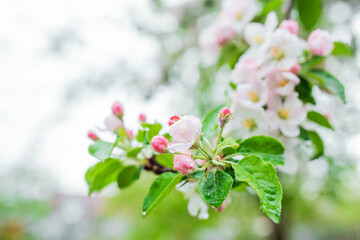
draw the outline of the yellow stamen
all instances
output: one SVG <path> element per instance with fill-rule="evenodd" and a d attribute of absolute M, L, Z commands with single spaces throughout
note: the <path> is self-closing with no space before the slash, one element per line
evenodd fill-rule
<path fill-rule="evenodd" d="M 289 114 L 290 114 L 288 109 L 282 108 L 281 108 L 279 112 L 278 110 L 278 115 L 280 118 L 285 120 L 289 118 Z"/>
<path fill-rule="evenodd" d="M 253 35 L 252 40 L 253 40 L 258 43 L 260 44 L 263 43 L 264 39 L 262 38 L 263 37 L 258 34 L 254 36 Z"/>
<path fill-rule="evenodd" d="M 249 129 L 251 131 L 255 130 L 257 127 L 257 125 L 254 119 L 246 118 L 244 122 L 244 127 Z"/>
<path fill-rule="evenodd" d="M 285 54 L 283 50 L 278 46 L 274 47 L 273 46 L 270 50 L 270 54 L 274 57 L 273 58 L 279 61 L 285 57 Z"/>
<path fill-rule="evenodd" d="M 283 79 L 279 81 L 279 87 L 283 87 L 288 84 L 289 80 L 285 79 Z"/>
<path fill-rule="evenodd" d="M 235 18 L 238 20 L 241 20 L 243 16 L 244 15 L 240 12 L 238 12 L 235 14 Z"/>
<path fill-rule="evenodd" d="M 260 98 L 259 99 L 259 95 L 255 92 L 252 92 L 252 91 L 248 93 L 251 101 L 254 102 L 258 102 Z"/>

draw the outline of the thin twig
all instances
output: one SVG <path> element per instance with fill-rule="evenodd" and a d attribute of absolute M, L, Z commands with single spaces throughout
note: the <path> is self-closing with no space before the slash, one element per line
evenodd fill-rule
<path fill-rule="evenodd" d="M 292 9 L 294 6 L 295 0 L 290 0 L 287 8 L 284 14 L 284 19 L 289 19 L 291 14 Z"/>

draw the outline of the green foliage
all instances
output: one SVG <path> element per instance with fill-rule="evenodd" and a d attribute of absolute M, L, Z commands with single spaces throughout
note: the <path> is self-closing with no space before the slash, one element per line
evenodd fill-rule
<path fill-rule="evenodd" d="M 321 138 L 316 131 L 308 131 L 302 128 L 300 128 L 300 138 L 304 139 L 305 140 L 309 140 L 312 142 L 313 148 L 313 154 L 311 158 L 312 160 L 316 159 L 320 157 L 324 154 L 324 144 Z"/>
<path fill-rule="evenodd" d="M 268 161 L 275 165 L 283 165 L 285 161 L 284 155 L 284 148 L 282 144 L 276 139 L 266 136 L 255 136 L 250 138 L 243 140 L 245 141 L 240 142 L 239 146 L 236 151 L 237 151 L 238 155 L 246 156 L 253 155 L 257 155 L 263 159 L 263 160 Z"/>
<path fill-rule="evenodd" d="M 217 64 L 217 68 L 219 68 L 224 65 L 228 65 L 232 70 L 234 68 L 239 58 L 247 49 L 247 47 L 240 48 L 240 47 L 232 43 L 227 43 L 221 50 L 221 51 Z"/>
<path fill-rule="evenodd" d="M 323 62 L 326 58 L 327 57 L 321 56 L 315 56 L 309 59 L 305 62 L 301 64 L 302 68 L 302 69 L 306 69 L 314 67 L 319 64 Z"/>
<path fill-rule="evenodd" d="M 90 196 L 93 191 L 99 191 L 101 190 L 108 185 L 116 180 L 119 173 L 122 169 L 123 165 L 118 159 L 108 158 L 103 161 L 96 164 L 96 165 L 88 169 L 88 170 L 85 177 L 87 182 L 89 186 L 89 194 Z"/>
<path fill-rule="evenodd" d="M 271 219 L 276 223 L 280 222 L 281 209 L 282 189 L 277 176 L 276 171 L 272 164 L 263 160 L 260 157 L 253 155 L 244 158 L 237 164 L 233 164 L 232 166 L 235 172 L 236 179 L 247 183 L 255 190 L 258 195 L 260 199 L 260 203 L 262 211 Z"/>
<path fill-rule="evenodd" d="M 144 130 L 139 130 L 137 134 L 136 139 L 138 142 L 143 143 L 146 139 L 146 131 Z"/>
<path fill-rule="evenodd" d="M 155 155 L 156 161 L 160 164 L 166 167 L 173 168 L 173 166 L 174 154 L 173 154 L 167 153 L 169 154 L 161 154 Z"/>
<path fill-rule="evenodd" d="M 146 137 L 148 142 L 150 143 L 153 137 L 159 134 L 160 131 L 162 127 L 162 125 L 158 123 L 151 124 L 147 123 L 141 123 L 142 127 L 146 130 Z"/>
<path fill-rule="evenodd" d="M 169 172 L 165 172 L 156 178 L 151 187 L 149 192 L 145 198 L 143 204 L 143 213 L 144 217 L 148 216 L 153 210 L 153 209 L 161 203 L 165 198 L 175 187 L 182 180 L 183 176 L 180 174 Z"/>
<path fill-rule="evenodd" d="M 306 30 L 312 30 L 317 23 L 321 15 L 322 11 L 322 4 L 321 0 L 296 0 L 296 4 L 299 15 L 300 22 L 302 23 Z"/>
<path fill-rule="evenodd" d="M 134 148 L 127 152 L 126 156 L 132 158 L 136 158 L 139 153 L 140 153 L 142 149 L 141 147 L 138 147 Z"/>
<path fill-rule="evenodd" d="M 96 158 L 102 161 L 105 159 L 110 157 L 114 144 L 109 142 L 105 142 L 100 140 L 97 140 L 94 144 L 90 145 L 88 149 L 89 153 Z"/>
<path fill-rule="evenodd" d="M 329 122 L 327 118 L 326 118 L 321 114 L 315 111 L 309 111 L 307 115 L 307 119 L 316 123 L 324 127 L 331 129 L 333 129 L 333 128 Z"/>
<path fill-rule="evenodd" d="M 309 71 L 304 73 L 305 75 L 306 76 L 316 80 L 320 87 L 330 93 L 340 97 L 343 101 L 345 104 L 346 100 L 345 95 L 345 91 L 344 87 L 339 80 L 329 73 L 323 70 L 317 69 L 313 69 Z"/>
<path fill-rule="evenodd" d="M 260 16 L 265 16 L 272 11 L 276 10 L 278 8 L 283 4 L 283 0 L 268 0 L 270 1 L 266 1 L 266 3 L 265 3 L 261 12 L 259 15 Z"/>
<path fill-rule="evenodd" d="M 312 84 L 305 79 L 301 76 L 299 76 L 300 80 L 300 82 L 299 84 L 295 86 L 295 91 L 299 94 L 299 98 L 303 103 L 307 103 L 316 104 L 316 102 L 312 94 Z"/>
<path fill-rule="evenodd" d="M 224 105 L 220 105 L 208 113 L 205 117 L 202 122 L 202 128 L 201 132 L 206 134 L 204 135 L 208 137 L 216 136 L 217 134 L 215 127 L 218 123 L 217 115 L 220 109 L 224 107 Z"/>
<path fill-rule="evenodd" d="M 334 42 L 334 48 L 331 54 L 334 55 L 340 55 L 349 56 L 353 56 L 352 50 L 351 50 L 350 46 L 349 46 L 346 44 L 342 42 Z"/>
<path fill-rule="evenodd" d="M 206 179 L 206 175 L 205 175 L 200 179 L 198 187 L 201 194 L 205 201 L 206 201 L 212 206 L 216 207 L 216 208 L 220 207 L 228 195 L 232 187 L 233 181 L 232 177 L 227 173 L 223 171 L 215 171 L 215 170 L 210 172 Z"/>
<path fill-rule="evenodd" d="M 225 149 L 229 148 L 233 149 L 237 149 L 239 146 L 239 144 L 230 137 L 231 138 L 225 138 L 218 146 L 216 150 L 216 154 L 222 153 L 221 152 Z"/>
<path fill-rule="evenodd" d="M 117 183 L 119 188 L 124 188 L 132 184 L 133 182 L 139 178 L 142 168 L 137 167 L 133 165 L 129 165 L 129 166 L 124 167 L 118 175 L 117 179 Z"/>

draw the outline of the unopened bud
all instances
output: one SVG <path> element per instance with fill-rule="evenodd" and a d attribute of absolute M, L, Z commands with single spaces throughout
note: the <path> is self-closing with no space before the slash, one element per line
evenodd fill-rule
<path fill-rule="evenodd" d="M 90 130 L 89 132 L 88 130 L 88 138 L 89 138 L 94 141 L 100 140 L 99 139 L 99 138 L 94 131 Z"/>
<path fill-rule="evenodd" d="M 139 121 L 143 123 L 147 122 L 146 121 L 146 115 L 142 113 L 140 114 L 139 115 Z"/>
<path fill-rule="evenodd" d="M 120 118 L 122 117 L 124 113 L 124 109 L 122 104 L 119 102 L 117 101 L 113 103 L 112 108 L 112 113 L 116 116 Z"/>
<path fill-rule="evenodd" d="M 225 107 L 221 109 L 218 113 L 218 119 L 220 126 L 220 128 L 223 128 L 224 127 L 226 123 L 228 123 L 231 118 L 232 113 L 231 112 L 229 108 Z"/>
<path fill-rule="evenodd" d="M 175 115 L 171 117 L 168 122 L 169 126 L 173 125 L 173 124 L 179 120 L 180 120 L 180 117 L 177 115 Z"/>
<path fill-rule="evenodd" d="M 133 139 L 134 138 L 134 134 L 132 130 L 128 129 L 127 128 L 126 133 L 129 138 L 129 139 Z"/>
<path fill-rule="evenodd" d="M 187 175 L 191 174 L 194 170 L 196 166 L 194 161 L 191 156 L 179 154 L 175 154 L 174 157 L 174 168 L 178 170 L 181 174 L 186 175 Z"/>
<path fill-rule="evenodd" d="M 159 153 L 163 153 L 167 152 L 168 142 L 168 141 L 164 136 L 158 135 L 152 138 L 151 144 L 154 150 Z"/>

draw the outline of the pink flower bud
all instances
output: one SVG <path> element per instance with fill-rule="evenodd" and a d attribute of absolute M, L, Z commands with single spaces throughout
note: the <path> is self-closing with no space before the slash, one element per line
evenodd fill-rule
<path fill-rule="evenodd" d="M 288 30 L 291 33 L 297 35 L 298 33 L 299 28 L 298 24 L 299 23 L 295 20 L 289 19 L 291 20 L 285 20 L 280 24 L 279 28 Z"/>
<path fill-rule="evenodd" d="M 221 109 L 218 113 L 218 120 L 220 124 L 220 127 L 223 128 L 225 124 L 229 121 L 232 114 L 229 108 L 225 107 Z"/>
<path fill-rule="evenodd" d="M 174 168 L 178 170 L 181 174 L 186 175 L 187 175 L 191 174 L 194 170 L 196 165 L 195 164 L 194 160 L 190 156 L 186 155 L 181 155 L 177 154 L 175 155 L 174 156 Z"/>
<path fill-rule="evenodd" d="M 225 210 L 228 204 L 227 199 L 226 199 L 219 208 L 215 208 L 215 209 L 217 212 L 221 212 Z"/>
<path fill-rule="evenodd" d="M 112 108 L 112 113 L 116 116 L 120 118 L 123 116 L 124 112 L 123 105 L 119 102 L 117 101 L 113 103 Z"/>
<path fill-rule="evenodd" d="M 126 133 L 129 138 L 129 139 L 133 139 L 134 138 L 134 134 L 132 130 L 128 129 L 127 128 Z"/>
<path fill-rule="evenodd" d="M 99 139 L 99 138 L 94 131 L 90 130 L 89 132 L 88 130 L 88 138 L 89 138 L 94 141 L 100 140 Z"/>
<path fill-rule="evenodd" d="M 308 38 L 307 42 L 308 50 L 312 53 L 319 56 L 325 56 L 330 55 L 334 48 L 334 45 L 330 35 L 328 31 L 318 29 L 314 31 L 313 31 Z"/>
<path fill-rule="evenodd" d="M 292 73 L 297 74 L 301 69 L 302 68 L 300 64 L 298 63 L 297 63 L 293 65 L 290 70 Z"/>
<path fill-rule="evenodd" d="M 152 138 L 151 144 L 154 150 L 159 153 L 163 153 L 167 152 L 168 142 L 168 141 L 164 136 L 158 135 Z"/>
<path fill-rule="evenodd" d="M 117 117 L 113 115 L 110 115 L 105 119 L 104 123 L 107 131 L 115 132 L 119 130 L 123 125 L 121 120 Z"/>
<path fill-rule="evenodd" d="M 142 113 L 140 114 L 139 115 L 139 121 L 143 123 L 146 122 L 146 115 Z"/>
<path fill-rule="evenodd" d="M 172 116 L 168 122 L 169 126 L 173 125 L 173 124 L 179 120 L 180 120 L 180 117 L 177 115 L 173 115 L 175 116 Z"/>

